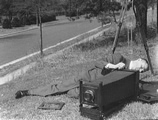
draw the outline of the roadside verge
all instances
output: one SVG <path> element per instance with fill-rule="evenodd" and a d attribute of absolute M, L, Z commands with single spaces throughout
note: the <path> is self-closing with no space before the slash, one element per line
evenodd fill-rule
<path fill-rule="evenodd" d="M 59 51 L 63 51 L 63 50 L 68 48 L 69 47 L 74 46 L 72 45 L 77 44 L 79 43 L 78 38 L 79 38 L 84 35 L 87 34 L 89 34 L 93 32 L 97 32 L 96 33 L 85 38 L 81 40 L 80 41 L 80 42 L 88 40 L 91 40 L 97 37 L 102 35 L 105 31 L 108 31 L 110 27 L 106 28 L 107 29 L 102 29 L 100 28 L 102 27 L 97 27 L 99 28 L 96 28 L 83 34 L 77 36 L 69 39 L 57 44 L 54 46 L 48 47 L 50 48 L 45 48 L 44 51 L 47 51 L 53 48 L 62 44 L 63 44 L 73 41 L 73 44 L 68 46 L 65 48 L 64 48 L 61 50 Z M 23 67 L 16 70 L 1 77 L 0 78 L 0 85 L 4 84 L 17 78 L 22 75 L 24 75 L 27 71 L 36 66 L 36 62 L 33 62 Z M 17 62 L 25 60 L 25 59 L 35 55 L 39 54 L 39 52 L 35 52 L 37 53 L 34 53 L 30 55 L 24 57 L 12 62 L 11 64 L 15 64 Z M 50 55 L 51 57 L 52 55 L 52 54 L 44 57 L 44 61 L 45 59 L 49 59 Z M 9 65 L 10 64 L 7 64 L 2 67 Z M 111 24 L 107 24 L 106 26 L 110 25 Z M 102 30 L 98 31 L 100 29 Z"/>

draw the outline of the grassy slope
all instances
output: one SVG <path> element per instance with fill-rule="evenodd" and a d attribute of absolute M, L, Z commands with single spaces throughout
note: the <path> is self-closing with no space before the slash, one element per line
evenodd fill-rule
<path fill-rule="evenodd" d="M 92 64 L 97 60 L 102 59 L 100 58 L 104 57 L 108 55 L 111 48 L 111 42 L 113 39 L 113 29 L 110 33 L 109 31 L 104 37 L 100 37 L 95 40 L 91 42 L 87 42 L 62 51 L 58 52 L 49 59 L 45 61 L 41 60 L 38 61 L 38 65 L 36 68 L 32 69 L 25 75 L 11 82 L 4 85 L 0 86 L 0 117 L 2 120 L 11 119 L 15 119 L 17 120 L 22 119 L 31 120 L 29 119 L 38 120 L 47 120 L 51 119 L 56 120 L 70 120 L 68 119 L 77 120 L 88 120 L 88 118 L 84 118 L 80 116 L 79 109 L 79 103 L 78 99 L 72 99 L 65 95 L 55 96 L 45 98 L 36 96 L 30 97 L 25 97 L 21 99 L 16 100 L 14 97 L 15 91 L 22 89 L 30 89 L 42 86 L 53 82 L 57 82 L 61 80 L 65 80 L 69 79 L 72 75 L 77 74 L 88 66 Z M 128 104 L 124 107 L 118 112 L 109 117 L 109 119 L 129 119 L 137 119 L 158 118 L 158 104 L 148 105 L 150 104 L 144 104 L 140 102 L 135 102 Z M 119 52 L 128 57 L 135 58 L 139 56 L 145 56 L 145 52 L 142 45 L 134 45 L 133 48 L 134 52 L 132 56 L 128 53 L 127 42 L 124 43 L 119 43 L 118 48 L 117 46 L 116 52 Z M 61 101 L 66 103 L 61 111 L 45 110 L 40 110 L 36 108 L 44 101 Z M 151 57 L 155 72 L 157 73 L 157 68 L 155 62 L 155 47 L 157 42 L 157 38 L 151 39 L 148 43 Z M 140 75 L 141 79 L 147 81 L 156 81 L 158 76 L 151 77 L 150 71 L 147 72 Z M 119 37 L 123 40 L 127 38 L 124 37 Z"/>

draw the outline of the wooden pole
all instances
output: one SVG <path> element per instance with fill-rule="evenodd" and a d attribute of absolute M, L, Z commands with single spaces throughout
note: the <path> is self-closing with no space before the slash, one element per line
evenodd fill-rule
<path fill-rule="evenodd" d="M 70 2 L 69 5 L 70 3 L 69 8 L 70 6 L 69 14 L 70 20 L 71 18 L 71 0 L 68 1 Z"/>
<path fill-rule="evenodd" d="M 37 9 L 39 9 L 37 4 L 36 6 L 36 25 L 39 26 L 39 10 Z"/>
<path fill-rule="evenodd" d="M 141 7 L 144 5 L 140 4 L 137 6 L 138 11 L 137 9 L 138 19 L 139 20 L 138 23 L 139 23 L 138 26 L 139 31 L 141 36 L 141 40 L 143 43 L 146 53 L 149 64 L 149 65 L 152 75 L 154 75 L 154 73 L 151 61 L 149 54 L 149 51 L 147 43 L 147 39 L 145 33 L 145 29 L 144 24 L 142 24 L 143 19 L 144 21 L 144 16 L 141 16 L 141 12 L 145 12 L 143 11 L 144 9 L 143 8 L 145 7 Z"/>
<path fill-rule="evenodd" d="M 114 54 L 118 41 L 118 39 L 122 25 L 122 24 L 124 17 L 127 7 L 127 5 L 125 5 L 123 9 L 122 7 L 122 10 L 118 24 L 118 29 L 117 29 L 114 41 L 112 49 L 112 53 Z"/>
<path fill-rule="evenodd" d="M 41 8 L 40 4 L 40 0 L 39 1 L 39 6 L 38 4 L 39 14 L 39 18 L 40 32 L 40 53 L 42 57 L 43 55 L 43 38 L 42 31 L 42 27 L 41 14 L 41 10 L 40 6 Z"/>
<path fill-rule="evenodd" d="M 157 34 L 158 32 L 158 0 L 157 1 Z"/>
<path fill-rule="evenodd" d="M 140 12 L 142 12 L 142 11 L 139 7 L 137 11 L 138 17 L 138 21 L 139 25 L 138 23 L 139 27 L 138 26 L 139 30 L 139 31 L 141 35 L 141 39 L 143 43 L 146 53 L 148 61 L 149 61 L 149 65 L 152 75 L 154 75 L 154 73 L 151 61 L 149 54 L 149 50 L 147 45 L 146 34 L 145 36 L 145 31 L 146 30 L 142 29 L 142 25 L 143 25 L 141 22 L 143 18 L 140 16 Z M 118 28 L 116 33 L 113 45 L 112 53 L 114 53 L 117 45 L 118 39 L 120 32 L 124 16 L 127 8 L 127 4 L 126 4 L 122 12 L 122 14 L 120 18 L 119 25 L 118 23 Z"/>

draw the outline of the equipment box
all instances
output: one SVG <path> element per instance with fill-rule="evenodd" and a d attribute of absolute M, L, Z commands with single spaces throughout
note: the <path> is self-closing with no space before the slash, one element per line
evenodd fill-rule
<path fill-rule="evenodd" d="M 84 116 L 97 120 L 101 120 L 114 109 L 118 107 L 120 105 L 130 100 L 134 100 L 137 98 L 139 86 L 138 84 L 139 80 L 139 72 L 133 71 L 123 70 L 125 71 L 120 70 L 122 71 L 117 70 L 119 71 L 114 71 L 97 80 L 90 82 L 86 82 L 80 81 L 80 111 L 82 116 Z"/>

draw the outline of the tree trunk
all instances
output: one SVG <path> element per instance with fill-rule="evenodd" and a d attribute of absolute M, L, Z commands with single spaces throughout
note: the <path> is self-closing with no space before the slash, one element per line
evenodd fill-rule
<path fill-rule="evenodd" d="M 140 27 L 142 31 L 143 30 L 145 34 L 145 37 L 147 37 L 147 0 L 141 0 L 137 1 L 139 0 L 134 0 L 135 11 L 136 21 L 137 24 L 136 25 L 137 28 Z M 140 20 L 139 22 L 139 18 L 140 16 Z"/>
<path fill-rule="evenodd" d="M 146 40 L 147 36 L 147 0 L 135 0 L 134 3 L 136 7 L 136 14 L 137 18 L 139 25 L 138 23 L 139 32 L 141 36 L 141 40 L 143 43 L 146 53 L 149 63 L 149 66 L 151 70 L 152 75 L 154 75 L 154 73 L 151 61 L 149 54 L 149 50 L 147 44 L 147 38 Z"/>
<path fill-rule="evenodd" d="M 69 2 L 70 6 L 69 4 L 70 9 L 69 7 L 70 10 L 69 11 L 69 16 L 71 20 L 71 0 L 69 0 L 70 4 Z"/>
<path fill-rule="evenodd" d="M 36 8 L 36 25 L 39 26 L 39 17 L 38 6 Z"/>
<path fill-rule="evenodd" d="M 157 1 L 157 34 L 158 32 L 158 0 Z"/>

